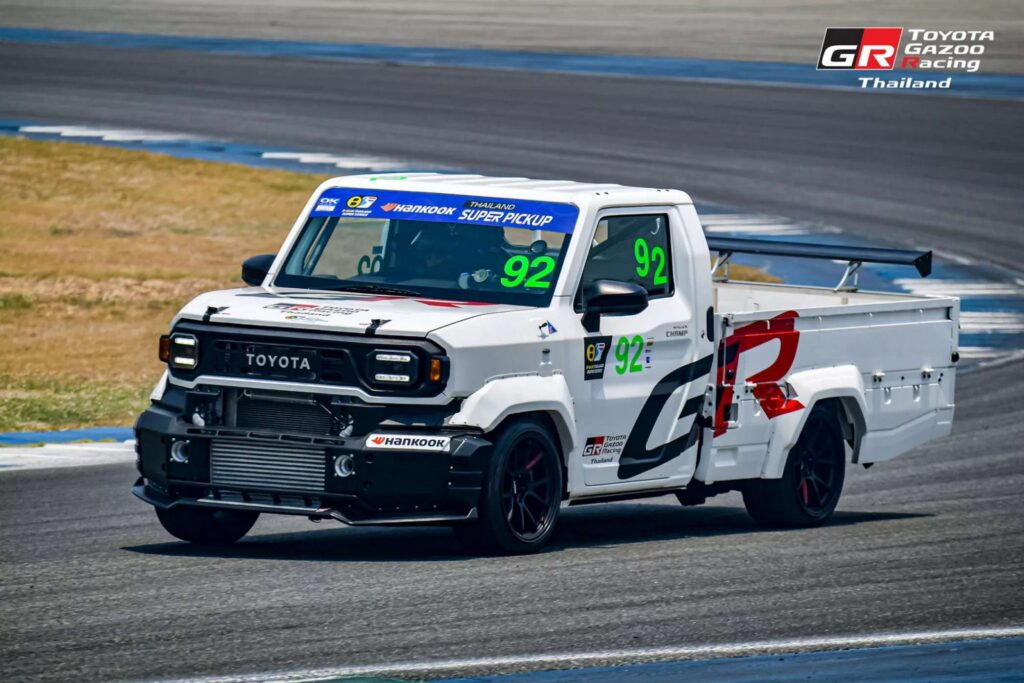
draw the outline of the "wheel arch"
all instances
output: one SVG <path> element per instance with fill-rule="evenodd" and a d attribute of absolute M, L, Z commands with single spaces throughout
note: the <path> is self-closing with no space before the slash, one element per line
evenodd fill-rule
<path fill-rule="evenodd" d="M 536 416 L 543 420 L 552 428 L 564 465 L 578 444 L 573 426 L 576 422 L 572 398 L 567 384 L 563 375 L 555 374 L 550 376 L 517 376 L 493 380 L 487 383 L 464 401 L 459 412 L 451 417 L 447 424 L 471 426 L 478 428 L 487 433 L 493 432 L 512 419 L 520 419 L 526 416 Z"/>
<path fill-rule="evenodd" d="M 843 436 L 852 449 L 852 462 L 858 462 L 860 445 L 866 429 L 865 419 L 866 411 L 864 384 L 860 371 L 854 365 L 845 365 L 810 370 L 794 373 L 787 381 L 796 397 L 806 408 L 774 418 L 774 429 L 769 443 L 761 478 L 774 479 L 782 477 L 788 455 L 800 436 L 808 417 L 815 408 L 823 405 L 832 407 L 836 412 L 843 429 Z"/>

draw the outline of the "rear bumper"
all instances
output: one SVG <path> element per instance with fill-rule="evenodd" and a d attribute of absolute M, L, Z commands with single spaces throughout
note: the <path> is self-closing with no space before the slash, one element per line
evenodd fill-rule
<path fill-rule="evenodd" d="M 391 524 L 398 525 L 459 523 L 475 519 L 485 466 L 491 454 L 491 443 L 476 433 L 430 431 L 417 434 L 451 437 L 448 451 L 414 451 L 367 448 L 366 437 L 326 437 L 214 427 L 197 427 L 180 420 L 174 412 L 156 404 L 141 415 L 136 424 L 139 477 L 132 490 L 138 498 L 160 509 L 191 506 L 306 516 L 317 519 L 332 519 L 351 525 Z M 189 461 L 180 463 L 171 458 L 172 444 L 185 442 Z M 337 474 L 335 463 L 341 456 L 350 460 L 352 472 L 348 477 Z"/>

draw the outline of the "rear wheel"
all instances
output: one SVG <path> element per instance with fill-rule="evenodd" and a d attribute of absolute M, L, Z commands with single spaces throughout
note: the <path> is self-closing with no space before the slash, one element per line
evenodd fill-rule
<path fill-rule="evenodd" d="M 535 552 L 545 545 L 552 535 L 559 512 L 563 486 L 562 466 L 558 450 L 547 428 L 540 421 L 525 419 L 513 423 L 502 429 L 494 443 L 494 451 L 487 470 L 476 523 L 454 527 L 455 534 L 463 544 L 476 551 L 516 554 Z"/>
<path fill-rule="evenodd" d="M 756 480 L 749 483 L 743 491 L 744 503 L 749 514 L 760 524 L 767 527 L 808 527 L 823 524 L 834 512 L 843 487 L 845 471 L 845 454 L 841 426 L 836 412 L 827 405 L 818 405 L 812 410 L 797 442 L 791 450 L 781 479 Z"/>
<path fill-rule="evenodd" d="M 211 546 L 232 544 L 244 536 L 254 525 L 259 515 L 255 512 L 228 510 L 219 510 L 179 505 L 168 509 L 156 509 L 157 516 L 164 529 L 177 538 L 194 544 Z"/>

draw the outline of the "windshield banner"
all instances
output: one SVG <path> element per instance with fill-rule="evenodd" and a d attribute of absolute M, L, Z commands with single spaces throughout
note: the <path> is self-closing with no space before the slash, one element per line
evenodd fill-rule
<path fill-rule="evenodd" d="M 513 199 L 501 199 L 485 197 L 383 190 L 379 191 L 330 188 L 322 193 L 311 213 L 312 217 L 334 216 L 356 218 L 397 219 L 466 224 L 487 225 L 572 233 L 578 214 L 578 208 L 570 204 Z"/>

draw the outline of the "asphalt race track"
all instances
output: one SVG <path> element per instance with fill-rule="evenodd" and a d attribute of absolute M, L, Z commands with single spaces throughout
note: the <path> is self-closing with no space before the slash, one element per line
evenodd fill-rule
<path fill-rule="evenodd" d="M 0 474 L 0 646 L 4 679 L 76 680 L 162 678 L 452 658 L 722 643 L 951 628 L 1012 626 L 1024 622 L 1024 437 L 1023 364 L 1015 362 L 962 376 L 954 437 L 868 471 L 851 469 L 835 523 L 818 530 L 768 532 L 755 529 L 732 494 L 702 508 L 680 508 L 673 499 L 567 509 L 552 550 L 539 556 L 495 559 L 460 556 L 446 529 L 367 530 L 264 517 L 246 541 L 227 551 L 206 552 L 169 539 L 148 508 L 128 493 L 135 474 L 130 464 Z M 0 44 L 0 118 L 142 126 L 267 144 L 351 150 L 492 172 L 681 187 L 697 198 L 814 221 L 1024 270 L 1021 103 L 489 71 L 222 57 L 195 54 Z"/>

